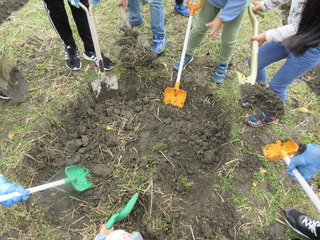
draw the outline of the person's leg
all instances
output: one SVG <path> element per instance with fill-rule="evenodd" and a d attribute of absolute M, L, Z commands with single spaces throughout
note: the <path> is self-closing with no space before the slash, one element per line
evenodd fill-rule
<path fill-rule="evenodd" d="M 205 0 L 201 9 L 198 16 L 198 20 L 196 24 L 192 30 L 191 30 L 189 39 L 187 47 L 186 54 L 191 55 L 189 56 L 194 56 L 195 51 L 201 42 L 205 34 L 208 30 L 208 29 L 209 28 L 204 25 L 206 24 L 214 20 L 214 19 L 218 14 L 220 10 Z"/>
<path fill-rule="evenodd" d="M 222 35 L 221 37 L 222 41 L 220 52 L 217 60 L 217 64 L 219 64 L 228 65 L 236 45 L 237 40 L 239 31 L 241 26 L 241 24 L 246 12 L 246 7 L 235 19 L 229 22 L 226 22 L 223 24 Z"/>
<path fill-rule="evenodd" d="M 257 75 L 256 82 L 263 82 L 267 87 L 268 85 L 267 75 L 267 71 L 266 67 L 271 64 L 275 62 L 279 61 L 288 57 L 288 52 L 284 46 L 279 42 L 271 42 L 273 43 L 266 42 L 259 48 L 258 53 L 258 70 Z M 251 60 L 251 56 L 248 60 L 249 67 Z"/>
<path fill-rule="evenodd" d="M 86 52 L 87 51 L 94 52 L 94 47 L 92 39 L 89 25 L 86 13 L 81 7 L 79 8 L 77 8 L 73 6 L 68 2 L 71 9 L 72 15 L 76 24 L 79 34 L 84 44 L 84 48 Z M 89 0 L 81 0 L 81 3 L 85 5 L 87 7 L 89 6 L 88 1 Z"/>
<path fill-rule="evenodd" d="M 45 9 L 51 23 L 53 27 L 61 39 L 65 47 L 65 57 L 66 65 L 69 69 L 74 70 L 79 70 L 81 67 L 81 62 L 78 54 L 78 50 L 74 39 L 72 35 L 72 31 L 69 22 L 66 10 L 64 4 L 64 0 L 43 0 Z"/>
<path fill-rule="evenodd" d="M 164 6 L 162 0 L 149 0 L 150 16 L 151 20 L 150 25 L 151 23 L 151 28 L 153 35 L 153 46 L 152 50 L 157 54 L 159 54 L 164 51 L 165 46 L 168 41 L 166 37 L 166 32 L 164 26 L 165 19 Z"/>
<path fill-rule="evenodd" d="M 75 48 L 75 43 L 74 39 L 72 35 L 72 31 L 70 26 L 66 10 L 64 5 L 64 1 L 62 0 L 43 0 L 44 6 L 50 22 L 52 26 L 59 36 L 65 46 L 73 45 Z"/>
<path fill-rule="evenodd" d="M 296 57 L 290 52 L 286 61 L 283 66 L 279 69 L 270 82 L 269 88 L 278 95 L 283 102 L 285 102 L 287 96 L 286 91 L 292 82 L 298 78 L 312 69 L 320 63 L 320 46 L 315 47 L 311 48 L 305 52 L 302 56 Z"/>
<path fill-rule="evenodd" d="M 131 22 L 135 21 L 139 21 L 141 17 L 141 13 L 140 2 L 139 0 L 128 0 L 128 5 L 129 17 L 129 21 Z"/>
<path fill-rule="evenodd" d="M 151 20 L 150 22 L 153 35 L 164 36 L 165 36 L 165 31 L 164 24 L 165 20 L 164 5 L 162 1 L 163 0 L 149 0 L 150 16 Z"/>

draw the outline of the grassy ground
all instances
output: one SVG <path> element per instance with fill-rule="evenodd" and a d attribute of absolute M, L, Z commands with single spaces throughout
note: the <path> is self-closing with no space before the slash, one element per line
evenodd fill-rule
<path fill-rule="evenodd" d="M 20 104 L 12 104 L 0 101 L 0 159 L 0 172 L 13 182 L 19 182 L 19 177 L 12 174 L 11 170 L 15 168 L 27 154 L 39 132 L 51 125 L 60 126 L 59 113 L 70 102 L 76 100 L 79 95 L 87 91 L 88 81 L 99 77 L 93 65 L 84 62 L 83 71 L 77 72 L 72 72 L 66 69 L 63 59 L 64 54 L 62 45 L 49 23 L 41 2 L 35 0 L 31 0 L 26 6 L 17 12 L 13 13 L 9 20 L 0 26 L 0 45 L 7 56 L 16 61 L 16 65 L 21 69 L 29 86 L 27 101 Z M 258 156 L 265 167 L 257 173 L 252 187 L 248 193 L 241 192 L 232 186 L 231 179 L 225 178 L 221 180 L 220 186 L 234 193 L 233 201 L 237 204 L 239 212 L 250 219 L 243 234 L 243 239 L 250 239 L 250 233 L 254 231 L 264 233 L 266 228 L 272 228 L 276 222 L 283 222 L 281 209 L 292 206 L 305 211 L 316 218 L 317 214 L 309 200 L 297 184 L 288 189 L 287 184 L 288 178 L 284 174 L 286 166 L 280 161 L 276 162 L 269 162 L 262 156 Z M 306 76 L 293 84 L 288 91 L 289 96 L 286 105 L 286 113 L 283 120 L 263 130 L 255 129 L 251 130 L 253 135 L 268 134 L 280 139 L 293 137 L 303 144 L 311 142 L 316 144 L 320 139 L 320 126 L 319 97 L 310 90 L 306 82 L 311 80 Z M 251 31 L 250 20 L 246 18 L 239 36 L 239 42 L 232 60 L 233 66 L 227 77 L 233 81 L 227 81 L 219 86 L 212 86 L 218 100 L 225 102 L 229 108 L 233 110 L 233 129 L 231 136 L 234 143 L 234 151 L 243 154 L 254 152 L 249 144 L 240 140 L 240 134 L 247 132 L 242 121 L 247 112 L 237 104 L 240 99 L 235 70 L 248 73 L 246 61 L 251 52 L 247 41 Z M 119 49 L 115 42 L 121 33 L 117 27 L 121 22 L 121 17 L 115 1 L 110 3 L 102 2 L 94 7 L 94 11 L 101 41 L 101 47 L 106 55 L 110 56 L 116 63 Z M 164 53 L 157 61 L 167 67 L 163 73 L 152 73 L 170 75 L 171 65 L 180 53 L 178 47 L 183 45 L 183 35 L 176 34 L 178 28 L 183 33 L 188 19 L 172 14 L 173 1 L 165 1 L 167 16 L 166 28 L 170 43 Z M 17 225 L 22 220 L 31 225 L 34 232 L 42 233 L 38 239 L 58 239 L 49 231 L 51 227 L 44 223 L 38 223 L 28 216 L 29 212 L 25 209 L 23 204 L 18 204 L 8 209 L 0 208 L 0 222 L 3 227 L 0 231 L 0 239 L 3 232 Z M 208 53 L 216 55 L 219 48 L 219 42 L 206 37 L 197 52 L 197 57 L 204 56 Z M 279 11 L 269 12 L 260 25 L 260 29 L 267 29 L 281 24 L 281 15 Z M 147 22 L 140 30 L 142 34 L 150 35 L 150 28 Z M 277 69 L 280 64 L 274 64 L 268 68 L 271 76 Z M 231 172 L 235 165 L 231 162 L 221 171 Z M 144 4 L 143 11 L 144 18 L 149 21 L 148 7 Z M 116 75 L 125 70 L 119 66 L 110 73 Z M 24 234 L 20 229 L 21 233 L 21 239 L 32 239 L 31 234 Z M 29 210 L 34 214 L 41 214 L 41 210 L 34 205 L 34 209 Z M 272 190 L 263 187 L 267 181 L 272 183 Z M 75 34 L 76 40 L 82 50 L 79 37 Z M 288 229 L 287 237 L 295 235 Z M 75 24 L 72 22 L 73 31 L 76 32 Z M 315 177 L 314 186 L 319 178 Z M 306 107 L 307 113 L 301 110 Z"/>

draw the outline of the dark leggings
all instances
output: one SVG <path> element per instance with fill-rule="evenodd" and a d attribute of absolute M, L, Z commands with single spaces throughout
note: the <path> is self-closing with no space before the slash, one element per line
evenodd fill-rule
<path fill-rule="evenodd" d="M 176 0 L 176 4 L 179 5 L 180 5 L 185 1 L 183 0 Z"/>
<path fill-rule="evenodd" d="M 65 46 L 71 45 L 75 47 L 75 41 L 73 37 L 66 10 L 64 4 L 64 0 L 43 0 L 45 9 L 52 25 L 63 42 Z M 84 44 L 85 51 L 94 51 L 94 48 L 89 26 L 86 14 L 84 10 L 80 8 L 79 9 L 73 6 L 68 2 L 71 9 L 72 15 L 76 24 L 79 34 Z M 81 3 L 88 7 L 88 0 L 81 0 Z"/>

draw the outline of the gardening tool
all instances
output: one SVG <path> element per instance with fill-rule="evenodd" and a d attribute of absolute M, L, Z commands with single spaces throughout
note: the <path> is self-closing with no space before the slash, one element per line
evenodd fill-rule
<path fill-rule="evenodd" d="M 104 100 L 108 98 L 111 98 L 116 96 L 118 91 L 118 86 L 117 77 L 115 76 L 110 76 L 106 77 L 101 53 L 100 46 L 98 39 L 98 35 L 96 29 L 92 12 L 92 8 L 93 4 L 92 2 L 90 3 L 88 8 L 83 4 L 81 2 L 77 2 L 80 7 L 86 12 L 87 17 L 92 38 L 96 55 L 98 62 L 101 78 L 93 81 L 92 80 L 91 84 L 94 94 L 98 101 L 100 101 Z"/>
<path fill-rule="evenodd" d="M 163 99 L 164 104 L 170 104 L 174 106 L 177 106 L 181 108 L 183 107 L 186 99 L 187 94 L 186 91 L 179 89 L 180 85 L 181 76 L 183 68 L 183 65 L 185 57 L 187 46 L 189 38 L 192 21 L 195 11 L 199 10 L 202 6 L 204 0 L 200 0 L 200 3 L 197 5 L 193 5 L 188 2 L 186 4 L 190 11 L 187 28 L 181 57 L 180 59 L 180 63 L 176 82 L 174 88 L 166 88 L 164 94 L 164 101 Z"/>
<path fill-rule="evenodd" d="M 22 74 L 5 55 L 0 53 L 0 88 L 6 95 L 10 97 L 10 99 L 16 102 L 24 102 L 26 97 L 25 97 L 27 90 L 27 84 Z"/>
<path fill-rule="evenodd" d="M 290 158 L 287 156 L 296 153 L 298 150 L 298 146 L 293 140 L 289 139 L 285 141 L 277 140 L 275 143 L 269 144 L 263 147 L 262 149 L 264 156 L 268 158 L 270 160 L 275 160 L 281 158 L 283 158 L 285 162 L 286 162 L 288 166 L 290 163 Z M 296 168 L 292 172 L 296 178 L 314 204 L 318 210 L 319 212 L 320 210 L 320 201 L 319 199 L 312 189 Z"/>
<path fill-rule="evenodd" d="M 109 220 L 106 223 L 106 227 L 107 229 L 111 229 L 113 225 L 117 222 L 122 220 L 129 215 L 136 203 L 139 196 L 139 194 L 138 192 L 134 194 L 128 202 L 122 211 L 115 214 L 111 216 Z"/>
<path fill-rule="evenodd" d="M 136 37 L 139 45 L 146 48 L 150 48 L 151 47 L 146 37 L 142 35 L 141 35 L 137 32 L 132 30 L 132 28 L 129 22 L 127 14 L 123 6 L 119 6 L 119 7 L 121 14 L 123 22 L 124 22 L 125 28 L 123 31 L 127 33 L 129 36 Z"/>
<path fill-rule="evenodd" d="M 77 165 L 73 166 L 70 166 L 65 168 L 65 173 L 67 177 L 67 178 L 53 182 L 29 188 L 29 194 L 32 193 L 41 191 L 45 190 L 66 184 L 71 183 L 75 190 L 78 191 L 83 191 L 91 187 L 93 184 L 92 182 L 88 181 L 88 177 L 91 177 L 90 172 L 88 169 L 81 165 Z M 16 192 L 14 192 L 9 194 L 3 195 L 0 196 L 0 202 L 8 200 L 14 197 L 22 196 L 28 194 L 23 194 Z"/>
<path fill-rule="evenodd" d="M 259 41 L 255 40 L 252 43 L 251 55 L 250 70 L 250 75 L 247 77 L 243 74 L 237 71 L 238 82 L 241 84 L 250 83 L 250 84 L 254 84 L 256 80 L 258 68 L 258 42 Z M 258 21 L 256 16 L 253 12 L 251 2 L 247 7 L 250 18 L 253 25 L 253 36 L 257 36 L 259 34 Z M 255 12 L 261 17 L 264 18 L 264 13 L 260 11 Z"/>

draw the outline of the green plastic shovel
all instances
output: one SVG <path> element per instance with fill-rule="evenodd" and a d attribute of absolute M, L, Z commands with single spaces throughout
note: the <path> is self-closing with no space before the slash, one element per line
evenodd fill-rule
<path fill-rule="evenodd" d="M 117 222 L 122 220 L 129 215 L 136 203 L 139 196 L 139 194 L 138 192 L 134 194 L 126 205 L 123 210 L 111 216 L 110 218 L 106 223 L 106 227 L 107 229 L 111 229 L 113 225 Z"/>
<path fill-rule="evenodd" d="M 41 185 L 27 189 L 30 193 L 28 194 L 41 191 L 59 186 L 66 184 L 71 183 L 73 187 L 76 191 L 83 191 L 91 187 L 93 184 L 92 182 L 88 181 L 88 177 L 92 176 L 91 175 L 89 170 L 83 166 L 81 165 L 77 165 L 73 166 L 70 166 L 65 168 L 65 173 L 67 177 L 67 178 L 49 183 Z M 22 196 L 25 195 L 29 195 L 27 194 L 23 194 L 16 192 L 14 192 L 9 194 L 3 195 L 0 196 L 0 202 L 8 200 L 14 197 Z"/>

